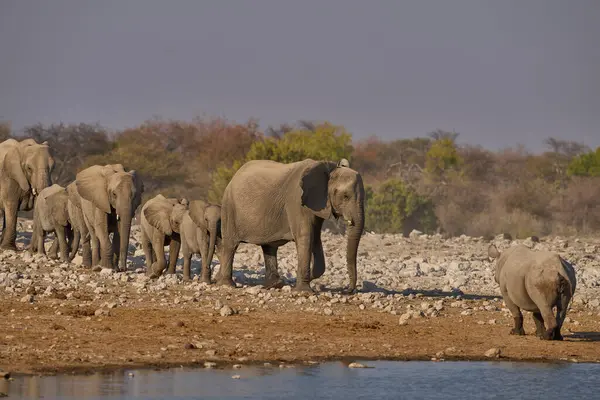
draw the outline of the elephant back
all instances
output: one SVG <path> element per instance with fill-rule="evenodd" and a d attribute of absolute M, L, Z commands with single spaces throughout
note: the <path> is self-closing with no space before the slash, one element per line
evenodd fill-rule
<path fill-rule="evenodd" d="M 66 194 L 65 188 L 57 184 L 54 184 L 42 190 L 39 195 L 43 198 L 46 199 L 51 196 L 55 194 L 61 192 L 65 192 Z"/>

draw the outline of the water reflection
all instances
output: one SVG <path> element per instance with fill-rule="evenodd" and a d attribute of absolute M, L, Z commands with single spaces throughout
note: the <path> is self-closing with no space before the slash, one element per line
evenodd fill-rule
<path fill-rule="evenodd" d="M 336 362 L 317 365 L 299 365 L 292 368 L 280 368 L 276 364 L 270 367 L 245 367 L 239 370 L 232 369 L 214 370 L 179 368 L 164 371 L 146 370 L 128 370 L 104 374 L 98 373 L 83 376 L 19 377 L 12 381 L 0 381 L 0 392 L 9 393 L 10 398 L 95 399 L 107 398 L 116 399 L 150 398 L 163 399 L 179 398 L 260 399 L 284 399 L 288 400 L 312 398 L 342 399 L 349 398 L 382 399 L 411 398 L 462 399 L 533 398 L 558 399 L 568 395 L 573 398 L 593 398 L 600 388 L 600 382 L 595 378 L 600 371 L 600 364 L 545 364 L 494 362 L 382 362 L 366 362 L 375 369 L 349 369 L 344 363 Z M 232 379 L 232 375 L 240 375 L 242 379 Z"/>

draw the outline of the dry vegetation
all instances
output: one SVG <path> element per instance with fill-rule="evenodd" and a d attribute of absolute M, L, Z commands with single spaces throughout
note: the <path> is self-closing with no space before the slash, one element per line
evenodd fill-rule
<path fill-rule="evenodd" d="M 306 158 L 336 160 L 345 156 L 363 176 L 367 185 L 366 230 L 383 233 L 410 233 L 413 229 L 453 236 L 459 235 L 486 236 L 504 232 L 516 237 L 552 234 L 591 234 L 600 230 L 600 150 L 593 152 L 582 144 L 550 138 L 546 142 L 548 151 L 536 155 L 518 147 L 495 152 L 479 147 L 458 143 L 458 133 L 437 130 L 423 137 L 383 141 L 375 137 L 357 141 L 340 125 L 302 121 L 296 125 L 285 125 L 260 131 L 255 119 L 241 124 L 218 118 L 199 118 L 192 121 L 149 120 L 136 127 L 111 133 L 98 125 L 36 125 L 25 128 L 19 135 L 49 141 L 58 160 L 54 178 L 57 183 L 65 185 L 72 181 L 77 171 L 94 163 L 121 163 L 127 168 L 139 171 L 144 179 L 147 198 L 158 193 L 219 201 L 226 184 L 239 166 L 248 159 L 270 159 L 289 163 Z M 10 125 L 0 125 L 0 139 L 11 136 Z"/>

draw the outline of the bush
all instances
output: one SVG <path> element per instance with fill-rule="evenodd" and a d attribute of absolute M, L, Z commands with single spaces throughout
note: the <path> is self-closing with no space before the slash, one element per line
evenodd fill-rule
<path fill-rule="evenodd" d="M 417 192 L 397 179 L 391 179 L 386 181 L 374 190 L 371 186 L 366 188 L 365 230 L 385 233 L 402 233 L 407 236 L 414 228 L 429 234 L 434 231 L 437 224 L 432 203 L 428 200 L 417 194 Z"/>

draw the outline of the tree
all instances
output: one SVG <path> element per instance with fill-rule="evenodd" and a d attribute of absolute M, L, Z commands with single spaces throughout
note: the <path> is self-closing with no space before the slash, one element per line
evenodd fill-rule
<path fill-rule="evenodd" d="M 454 141 L 449 138 L 442 138 L 433 142 L 426 155 L 425 169 L 431 176 L 440 177 L 445 174 L 445 172 L 452 169 L 456 169 L 461 166 L 463 161 L 459 154 Z"/>
<path fill-rule="evenodd" d="M 428 136 L 432 138 L 433 140 L 437 141 L 445 139 L 447 139 L 454 143 L 459 135 L 459 133 L 452 131 L 453 132 L 445 131 L 440 129 L 436 129 L 436 130 L 429 133 Z"/>
<path fill-rule="evenodd" d="M 9 122 L 5 121 L 0 121 L 0 142 L 4 141 L 12 137 L 11 132 L 11 125 Z"/>
<path fill-rule="evenodd" d="M 91 156 L 104 154 L 110 151 L 112 147 L 107 131 L 101 126 L 97 124 L 65 124 L 61 123 L 48 125 L 38 124 L 26 127 L 23 132 L 24 137 L 30 137 L 34 139 L 39 143 L 46 141 L 51 149 L 54 156 L 55 166 L 53 173 L 53 181 L 63 186 L 67 185 L 75 179 L 75 175 L 84 164 L 87 158 Z"/>
<path fill-rule="evenodd" d="M 600 176 L 600 146 L 594 152 L 590 152 L 582 154 L 572 160 L 568 167 L 567 172 L 570 176 L 583 176 L 596 177 Z"/>

